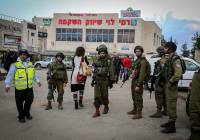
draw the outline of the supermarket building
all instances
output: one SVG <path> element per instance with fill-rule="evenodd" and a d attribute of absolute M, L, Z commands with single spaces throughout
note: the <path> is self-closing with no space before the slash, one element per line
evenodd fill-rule
<path fill-rule="evenodd" d="M 140 16 L 141 14 L 140 10 L 134 10 L 130 8 L 126 10 L 122 10 L 119 18 L 119 13 L 54 13 L 53 18 L 34 17 L 33 22 L 36 26 L 45 28 L 47 31 L 47 42 L 46 49 L 53 52 L 60 51 L 65 52 L 70 55 L 73 54 L 78 46 L 82 46 L 86 49 L 86 53 L 91 55 L 96 53 L 96 47 L 102 43 L 106 44 L 110 53 L 125 54 L 133 54 L 134 46 L 140 45 L 144 47 L 145 53 L 155 52 L 156 48 L 161 45 L 161 30 L 157 24 L 153 21 L 147 21 L 143 20 Z"/>

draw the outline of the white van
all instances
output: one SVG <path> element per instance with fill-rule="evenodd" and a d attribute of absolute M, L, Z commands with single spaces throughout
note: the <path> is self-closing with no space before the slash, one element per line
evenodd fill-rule
<path fill-rule="evenodd" d="M 188 88 L 189 85 L 192 80 L 194 72 L 198 70 L 199 68 L 200 70 L 200 63 L 199 63 L 192 59 L 184 57 L 181 58 L 185 61 L 186 67 L 186 71 L 183 75 L 182 79 L 179 81 L 178 86 L 180 88 Z M 153 75 L 154 65 L 155 67 L 155 62 L 161 58 L 157 56 L 159 55 L 151 55 L 153 56 L 148 56 L 146 57 L 151 65 L 151 75 Z"/>

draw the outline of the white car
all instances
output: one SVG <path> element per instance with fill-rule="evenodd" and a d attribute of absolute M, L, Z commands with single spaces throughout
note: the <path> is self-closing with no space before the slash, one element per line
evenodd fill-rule
<path fill-rule="evenodd" d="M 35 68 L 47 68 L 51 62 L 52 63 L 54 61 L 55 57 L 47 57 L 45 60 L 41 61 L 36 61 L 34 65 Z M 66 65 L 67 69 L 72 69 L 72 61 L 68 61 L 66 57 L 63 61 L 64 64 Z"/>
<path fill-rule="evenodd" d="M 196 72 L 199 68 L 200 70 L 200 63 L 199 63 L 192 59 L 184 57 L 180 57 L 185 61 L 186 67 L 186 71 L 183 75 L 182 79 L 179 81 L 178 86 L 180 88 L 188 88 L 188 86 L 192 80 L 194 72 Z M 147 58 L 151 65 L 151 75 L 153 75 L 154 65 L 155 67 L 155 62 L 160 59 L 158 56 L 154 55 L 148 58 L 147 56 Z"/>

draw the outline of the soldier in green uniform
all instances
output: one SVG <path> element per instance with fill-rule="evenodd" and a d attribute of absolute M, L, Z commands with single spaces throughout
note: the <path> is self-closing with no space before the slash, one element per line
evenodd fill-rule
<path fill-rule="evenodd" d="M 100 116 L 100 112 L 99 108 L 103 103 L 104 107 L 103 114 L 107 114 L 109 110 L 108 104 L 109 104 L 108 94 L 108 90 L 109 86 L 111 89 L 113 85 L 114 80 L 115 82 L 115 77 L 113 72 L 114 68 L 112 60 L 112 58 L 108 55 L 107 46 L 103 44 L 101 44 L 101 45 L 97 47 L 98 55 L 99 55 L 97 59 L 93 64 L 94 70 L 92 83 L 91 84 L 94 88 L 94 105 L 96 109 L 96 111 L 93 116 L 93 118 L 99 117 Z"/>
<path fill-rule="evenodd" d="M 192 87 L 190 97 L 189 110 L 190 114 L 191 130 L 191 135 L 190 140 L 200 140 L 200 92 L 199 94 L 200 88 L 200 68 L 197 73 L 196 71 L 195 73 L 192 80 Z"/>
<path fill-rule="evenodd" d="M 157 112 L 149 116 L 152 118 L 159 118 L 163 116 L 161 115 L 167 115 L 167 110 L 165 94 L 164 83 L 165 85 L 164 70 L 164 65 L 166 61 L 167 58 L 166 58 L 164 50 L 164 47 L 161 46 L 157 48 L 156 52 L 160 55 L 158 56 L 162 58 L 160 59 L 156 62 L 155 63 L 154 71 L 153 74 L 153 78 L 155 78 L 155 97 L 157 108 Z M 163 108 L 163 112 L 162 110 Z"/>
<path fill-rule="evenodd" d="M 63 108 L 62 104 L 63 100 L 64 88 L 68 82 L 67 72 L 65 64 L 61 61 L 64 59 L 64 54 L 60 52 L 59 51 L 56 55 L 56 59 L 54 63 L 53 61 L 48 68 L 47 77 L 48 85 L 48 89 L 49 89 L 47 98 L 48 102 L 48 104 L 45 109 L 47 110 L 52 109 L 52 107 L 51 102 L 53 98 L 54 100 L 54 96 L 53 94 L 56 89 L 57 89 L 58 96 L 57 99 L 58 105 L 58 109 L 62 110 Z"/>
<path fill-rule="evenodd" d="M 129 112 L 126 113 L 130 115 L 136 115 L 131 119 L 138 119 L 142 118 L 143 100 L 143 86 L 145 78 L 147 65 L 146 61 L 147 62 L 146 58 L 142 56 L 142 55 L 144 51 L 142 47 L 140 46 L 136 46 L 134 50 L 134 52 L 137 58 L 134 62 L 133 67 L 132 83 L 131 87 L 132 95 L 133 105 L 133 109 Z"/>
<path fill-rule="evenodd" d="M 176 54 L 176 49 L 177 47 L 175 43 L 171 42 L 167 42 L 165 46 L 165 48 L 169 48 L 167 49 L 167 53 L 169 54 L 169 57 L 166 62 L 164 67 L 165 75 L 165 91 L 167 103 L 167 112 L 169 116 L 169 118 L 168 122 L 161 125 L 164 129 L 160 132 L 165 133 L 175 133 L 176 131 L 175 124 L 177 117 L 177 107 L 178 89 L 178 83 L 182 76 L 183 71 L 182 70 L 182 66 L 180 57 Z"/>

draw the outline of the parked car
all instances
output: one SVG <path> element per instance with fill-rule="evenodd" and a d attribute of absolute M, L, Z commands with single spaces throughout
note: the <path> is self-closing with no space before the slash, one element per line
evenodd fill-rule
<path fill-rule="evenodd" d="M 188 88 L 188 86 L 192 80 L 192 78 L 194 74 L 194 72 L 196 72 L 200 67 L 200 63 L 199 63 L 192 59 L 191 58 L 181 57 L 185 62 L 186 66 L 186 71 L 183 75 L 182 79 L 180 81 L 179 79 L 178 87 L 181 88 Z M 151 75 L 153 75 L 154 65 L 155 67 L 155 62 L 160 59 L 158 56 L 159 55 L 154 55 L 150 57 L 147 57 L 147 58 L 151 65 L 151 73 L 152 71 Z"/>
<path fill-rule="evenodd" d="M 53 62 L 55 58 L 53 57 L 48 57 L 42 61 L 36 61 L 34 65 L 35 68 L 40 68 L 38 69 L 42 68 L 46 68 L 50 65 L 49 64 Z M 66 57 L 63 61 L 64 64 L 66 64 L 67 69 L 72 69 L 72 61 L 67 60 L 67 59 Z"/>

